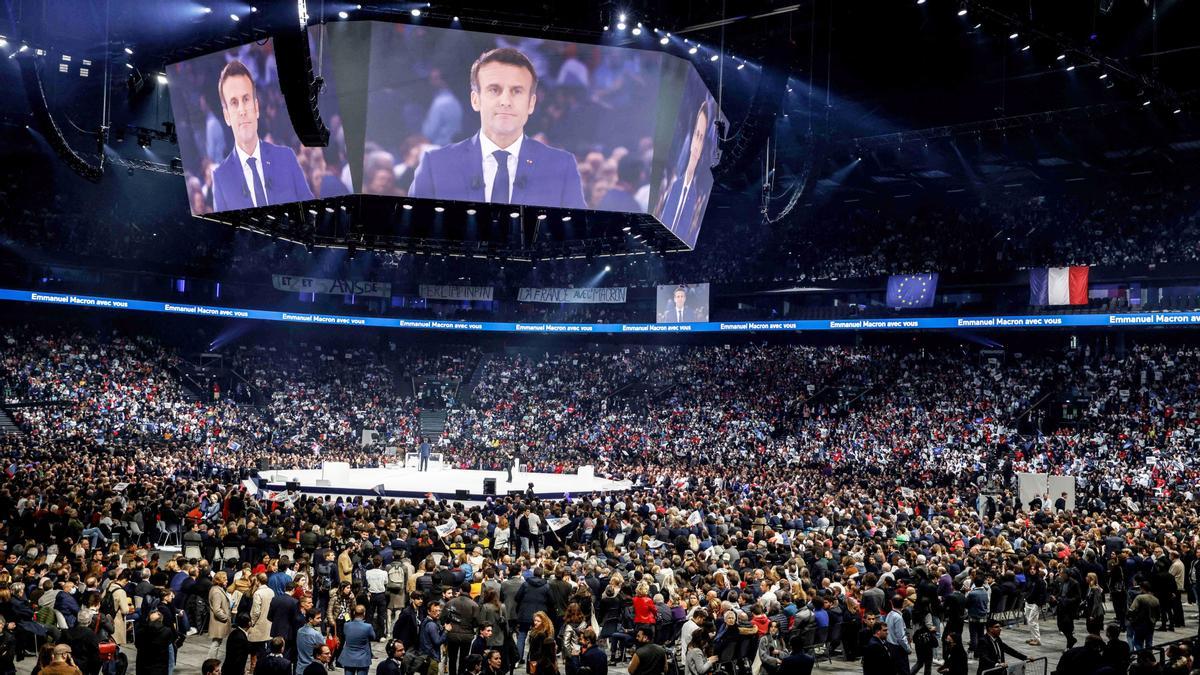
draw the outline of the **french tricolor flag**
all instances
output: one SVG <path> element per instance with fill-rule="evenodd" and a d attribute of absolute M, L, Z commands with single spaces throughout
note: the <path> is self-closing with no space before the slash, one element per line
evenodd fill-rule
<path fill-rule="evenodd" d="M 1088 301 L 1088 286 L 1089 266 L 1072 266 L 1070 267 L 1038 268 L 1029 270 L 1030 294 L 1030 305 L 1038 306 L 1055 305 L 1086 305 Z"/>

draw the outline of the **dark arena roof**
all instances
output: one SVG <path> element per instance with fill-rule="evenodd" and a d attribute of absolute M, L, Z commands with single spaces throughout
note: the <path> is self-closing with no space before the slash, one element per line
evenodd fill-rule
<path fill-rule="evenodd" d="M 442 674 L 636 675 L 666 647 L 668 675 L 764 675 L 938 672 L 998 675 L 1020 661 L 1029 675 L 1194 674 L 1200 568 L 1200 2 L 1183 0 L 848 0 L 412 2 L 313 0 L 3 0 L 0 12 L 0 672 L 164 675 L 357 672 Z"/>

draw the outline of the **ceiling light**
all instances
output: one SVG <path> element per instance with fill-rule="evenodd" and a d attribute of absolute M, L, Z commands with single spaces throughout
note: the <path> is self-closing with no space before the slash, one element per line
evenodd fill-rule
<path fill-rule="evenodd" d="M 1173 110 L 1173 114 L 1179 114 L 1183 111 L 1182 110 L 1181 108 L 1177 108 Z"/>
<path fill-rule="evenodd" d="M 446 209 L 442 206 L 435 206 L 434 210 L 438 213 L 443 213 Z"/>
<path fill-rule="evenodd" d="M 402 205 L 405 210 L 412 210 L 413 208 L 412 204 L 408 203 L 406 203 Z"/>
<path fill-rule="evenodd" d="M 133 51 L 130 47 L 126 47 L 125 46 L 124 51 L 127 55 L 133 55 Z"/>
<path fill-rule="evenodd" d="M 1099 80 L 1103 80 L 1108 78 L 1108 74 L 1106 73 L 1102 73 L 1098 78 Z"/>
<path fill-rule="evenodd" d="M 662 37 L 659 41 L 660 45 L 666 45 L 669 43 L 669 39 L 666 37 Z"/>
<path fill-rule="evenodd" d="M 339 11 L 338 13 L 338 17 L 343 20 L 345 20 L 349 18 L 349 16 L 348 12 L 344 11 Z"/>
<path fill-rule="evenodd" d="M 966 15 L 968 11 L 964 8 L 965 9 L 960 9 L 957 13 L 957 15 L 961 17 Z"/>
<path fill-rule="evenodd" d="M 736 69 L 738 70 L 742 70 L 745 66 L 745 65 L 746 64 L 742 63 L 738 65 Z"/>
<path fill-rule="evenodd" d="M 1066 54 L 1061 54 L 1056 57 L 1056 60 L 1061 61 L 1065 59 L 1066 58 Z"/>
<path fill-rule="evenodd" d="M 1019 37 L 1019 33 L 1015 32 L 1009 35 L 1009 39 L 1016 39 Z"/>
<path fill-rule="evenodd" d="M 636 28 L 636 27 L 631 31 L 634 36 L 640 36 L 642 32 L 642 28 Z"/>
<path fill-rule="evenodd" d="M 477 211 L 473 208 L 468 208 L 466 211 L 467 215 L 476 215 Z"/>
<path fill-rule="evenodd" d="M 1025 45 L 1021 50 L 1022 52 L 1027 51 L 1031 49 L 1031 46 L 1029 45 Z"/>
<path fill-rule="evenodd" d="M 411 16 L 416 17 L 420 17 L 421 15 L 421 11 L 419 8 L 415 8 L 411 10 Z"/>
<path fill-rule="evenodd" d="M 158 83 L 162 85 L 167 85 L 168 81 L 167 76 L 163 73 L 159 73 L 156 78 Z"/>
<path fill-rule="evenodd" d="M 623 22 L 618 22 L 617 26 L 618 30 L 622 31 L 626 29 L 626 24 L 622 21 Z"/>
<path fill-rule="evenodd" d="M 239 22 L 240 21 L 240 17 L 236 14 L 230 14 L 230 19 L 235 22 Z"/>
<path fill-rule="evenodd" d="M 1073 65 L 1069 66 L 1066 69 L 1067 72 L 1070 72 L 1075 70 L 1075 66 Z"/>
<path fill-rule="evenodd" d="M 619 21 L 624 22 L 626 19 L 626 15 L 625 13 L 621 13 L 619 16 Z"/>
<path fill-rule="evenodd" d="M 713 54 L 710 58 L 710 62 L 715 62 L 719 59 L 719 55 L 715 54 Z"/>
<path fill-rule="evenodd" d="M 688 50 L 688 53 L 693 55 L 697 53 L 698 49 L 694 46 Z"/>
<path fill-rule="evenodd" d="M 1151 102 L 1150 100 L 1147 100 L 1143 102 L 1143 107 L 1148 106 L 1152 103 Z"/>
<path fill-rule="evenodd" d="M 537 220 L 545 220 L 547 217 L 547 215 L 543 213 L 537 215 Z"/>
<path fill-rule="evenodd" d="M 629 232 L 631 231 L 631 227 L 630 226 L 626 226 L 622 228 L 623 233 L 624 232 Z"/>
<path fill-rule="evenodd" d="M 562 217 L 562 222 L 569 222 L 573 219 L 570 215 L 566 215 Z"/>
<path fill-rule="evenodd" d="M 133 69 L 133 65 L 129 63 L 126 63 L 124 64 L 127 69 Z M 4 41 L 0 41 L 0 46 L 3 46 L 2 43 Z"/>
<path fill-rule="evenodd" d="M 205 14 L 209 14 L 213 11 L 211 7 L 203 7 L 201 12 Z"/>

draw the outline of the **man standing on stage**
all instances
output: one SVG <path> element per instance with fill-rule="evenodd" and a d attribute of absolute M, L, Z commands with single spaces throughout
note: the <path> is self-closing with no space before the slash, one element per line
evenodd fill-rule
<path fill-rule="evenodd" d="M 513 470 L 516 464 L 516 457 L 514 452 L 510 450 L 508 453 L 506 464 L 507 472 L 507 483 L 513 483 Z"/>
<path fill-rule="evenodd" d="M 431 447 L 427 440 L 420 438 L 419 441 L 420 443 L 418 448 L 419 460 L 419 471 L 428 471 L 428 464 L 431 453 Z"/>

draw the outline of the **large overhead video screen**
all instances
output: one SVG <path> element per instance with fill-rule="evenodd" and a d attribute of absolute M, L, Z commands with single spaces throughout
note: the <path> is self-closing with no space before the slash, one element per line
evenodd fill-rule
<path fill-rule="evenodd" d="M 650 212 L 674 234 L 690 248 L 694 249 L 713 184 L 712 164 L 717 143 L 716 121 L 719 113 L 716 101 L 693 67 L 688 67 L 684 73 L 683 90 L 670 131 L 670 142 L 666 152 L 665 170 L 660 175 L 660 187 L 656 192 L 659 196 Z"/>
<path fill-rule="evenodd" d="M 333 96 L 322 96 L 322 113 L 331 133 L 329 147 L 311 149 L 301 145 L 291 125 L 278 81 L 273 43 L 269 40 L 261 44 L 253 43 L 167 66 L 170 96 L 191 211 L 196 215 L 274 205 L 351 193 L 351 181 L 346 158 L 346 149 Z M 316 40 L 317 30 L 310 31 L 310 38 Z"/>
<path fill-rule="evenodd" d="M 651 176 L 666 174 L 664 149 L 658 145 L 660 118 L 674 125 L 690 64 L 658 52 L 455 30 L 377 23 L 372 30 L 363 192 L 435 199 L 651 214 L 663 201 Z"/>

